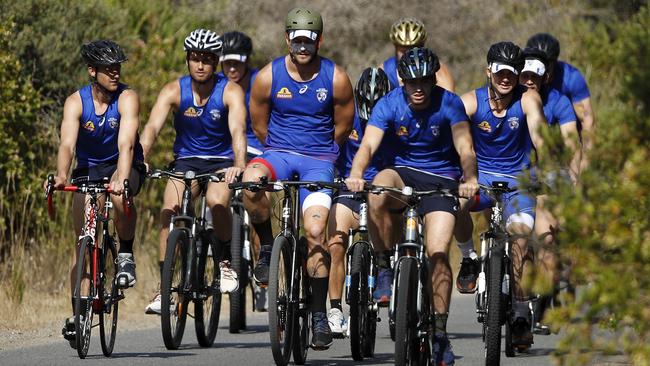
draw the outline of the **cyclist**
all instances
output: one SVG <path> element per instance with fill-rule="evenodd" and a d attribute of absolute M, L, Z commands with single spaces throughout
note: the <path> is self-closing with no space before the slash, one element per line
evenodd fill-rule
<path fill-rule="evenodd" d="M 558 125 L 565 145 L 574 153 L 567 169 L 563 169 L 559 174 L 576 182 L 580 168 L 581 150 L 574 139 L 578 136 L 576 117 L 572 105 L 567 96 L 563 95 L 558 91 L 549 87 L 548 61 L 544 52 L 536 48 L 526 48 L 524 51 L 525 63 L 520 76 L 520 83 L 532 89 L 539 91 L 542 98 L 545 117 L 550 126 Z M 556 258 L 552 250 L 545 250 L 546 246 L 554 245 L 555 239 L 554 235 L 558 228 L 559 224 L 549 211 L 544 208 L 546 196 L 542 195 L 537 197 L 535 228 L 535 233 L 538 238 L 543 238 L 543 245 L 537 252 L 538 256 L 548 275 L 549 280 L 555 282 L 557 275 L 557 267 Z M 546 306 L 550 302 L 551 296 L 544 295 L 536 302 L 534 331 L 539 334 L 549 334 L 549 327 L 541 323 Z"/>
<path fill-rule="evenodd" d="M 487 55 L 487 85 L 464 94 L 462 99 L 471 122 L 471 129 L 477 158 L 480 183 L 489 186 L 495 181 L 507 181 L 510 187 L 516 187 L 518 177 L 528 174 L 534 177 L 531 155 L 533 148 L 537 149 L 538 155 L 543 142 L 539 131 L 546 123 L 539 94 L 518 84 L 518 77 L 524 62 L 521 49 L 512 42 L 501 42 L 491 45 Z M 530 313 L 525 291 L 521 285 L 521 279 L 524 268 L 527 240 L 534 227 L 535 201 L 534 197 L 518 191 L 504 195 L 505 205 L 506 230 L 515 238 L 512 250 L 515 290 L 513 337 L 513 344 L 523 346 L 532 344 L 532 334 L 530 330 Z M 459 243 L 472 243 L 473 226 L 467 205 L 459 214 L 455 235 Z M 481 211 L 493 205 L 491 198 L 482 194 L 471 206 L 471 211 Z M 461 268 L 456 286 L 463 285 L 462 277 L 471 271 Z M 471 290 L 475 290 L 475 281 Z M 462 266 L 467 266 L 464 259 Z M 463 292 L 469 292 L 467 287 Z"/>
<path fill-rule="evenodd" d="M 387 74 L 390 82 L 391 88 L 395 88 L 404 84 L 399 76 L 397 68 L 398 61 L 407 50 L 413 47 L 423 47 L 427 38 L 427 33 L 423 23 L 418 19 L 410 17 L 398 19 L 391 27 L 389 34 L 390 39 L 395 47 L 395 56 L 386 59 L 380 66 Z M 440 63 L 440 68 L 436 73 L 437 86 L 438 85 L 450 91 L 454 91 L 455 85 L 452 74 L 445 64 Z"/>
<path fill-rule="evenodd" d="M 220 62 L 222 70 L 221 75 L 238 84 L 245 92 L 246 107 L 249 108 L 250 92 L 254 80 L 259 70 L 250 66 L 250 57 L 252 53 L 253 46 L 251 38 L 241 32 L 234 31 L 223 33 L 222 38 L 223 44 L 220 58 Z M 246 121 L 247 149 L 247 153 L 248 161 L 262 154 L 264 148 L 253 132 L 250 117 L 248 113 Z M 256 300 L 255 301 L 256 310 L 265 311 L 267 306 L 266 288 L 257 286 L 254 286 Z M 251 241 L 253 245 L 254 253 L 259 253 L 260 247 L 259 237 L 251 229 Z"/>
<path fill-rule="evenodd" d="M 557 90 L 568 97 L 572 104 L 577 118 L 577 128 L 581 135 L 583 151 L 581 162 L 581 171 L 588 165 L 588 153 L 593 145 L 593 139 L 595 132 L 595 118 L 593 113 L 589 89 L 584 77 L 578 69 L 572 65 L 566 62 L 558 60 L 560 52 L 560 45 L 558 40 L 550 34 L 546 33 L 539 33 L 530 37 L 526 43 L 526 47 L 536 48 L 541 50 L 545 53 L 548 60 L 548 64 L 549 84 L 550 88 Z"/>
<path fill-rule="evenodd" d="M 108 40 L 99 40 L 84 44 L 81 48 L 81 56 L 86 64 L 91 83 L 72 94 L 65 100 L 61 130 L 61 138 L 57 158 L 57 172 L 54 178 L 55 188 L 62 188 L 68 183 L 68 175 L 74 154 L 78 163 L 71 175 L 71 182 L 80 181 L 100 182 L 110 177 L 110 187 L 116 193 L 111 196 L 115 211 L 115 225 L 119 240 L 119 251 L 117 259 L 118 277 L 123 276 L 127 278 L 129 286 L 134 286 L 136 279 L 133 246 L 137 217 L 134 205 L 129 216 L 125 215 L 122 196 L 124 179 L 129 179 L 132 196 L 137 194 L 144 179 L 145 170 L 143 164 L 142 147 L 138 141 L 139 113 L 139 99 L 138 94 L 120 81 L 121 73 L 121 65 L 127 58 L 122 48 L 115 42 Z M 76 235 L 80 235 L 83 227 L 86 198 L 81 194 L 75 194 L 73 201 L 73 220 Z M 66 320 L 62 333 L 69 342 L 75 348 L 74 316 Z M 71 297 L 74 292 L 76 263 L 70 271 Z M 74 298 L 72 298 L 72 306 L 74 314 Z"/>
<path fill-rule="evenodd" d="M 365 182 L 363 175 L 385 134 L 389 137 L 394 157 L 394 166 L 380 171 L 373 180 L 373 184 L 402 188 L 407 185 L 419 190 L 438 188 L 458 189 L 460 196 L 471 197 L 477 192 L 476 162 L 468 120 L 460 98 L 455 94 L 437 86 L 435 73 L 440 68 L 437 56 L 429 49 L 416 47 L 405 52 L 398 65 L 399 74 L 405 85 L 393 90 L 380 100 L 374 108 L 365 131 L 365 135 L 353 162 L 349 177 L 346 181 L 348 188 L 353 191 L 361 191 Z M 422 199 L 418 213 L 424 216 L 424 229 L 426 241 L 426 250 L 431 270 L 432 294 L 432 305 L 435 321 L 433 360 L 435 365 L 450 365 L 454 363 L 454 357 L 447 335 L 446 326 L 451 296 L 451 273 L 447 253 L 449 243 L 452 236 L 458 206 L 456 200 L 447 197 L 431 196 Z M 401 230 L 390 226 L 389 211 L 400 210 L 405 204 L 390 195 L 369 195 L 370 218 L 373 223 L 370 227 L 375 248 L 390 249 L 386 239 L 392 236 L 391 230 Z"/>
<path fill-rule="evenodd" d="M 323 25 L 321 15 L 316 11 L 304 8 L 294 8 L 287 14 L 285 25 L 285 38 L 290 54 L 276 59 L 264 67 L 258 74 L 251 91 L 250 109 L 254 131 L 259 139 L 265 142 L 266 149 L 264 153 L 250 162 L 244 173 L 243 181 L 258 181 L 263 177 L 273 180 L 290 179 L 293 174 L 298 174 L 301 180 L 333 181 L 334 164 L 339 152 L 339 145 L 349 134 L 354 113 L 353 93 L 349 78 L 343 69 L 330 60 L 317 54 L 322 43 Z M 312 336 L 311 347 L 317 350 L 328 349 L 332 342 L 332 335 L 327 321 L 326 307 L 328 276 L 327 250 L 324 241 L 325 231 L 331 200 L 329 191 L 310 192 L 305 189 L 299 191 L 308 250 L 307 268 L 311 290 Z M 258 262 L 254 270 L 254 279 L 260 284 L 268 284 L 268 270 L 273 240 L 270 217 L 270 201 L 263 192 L 246 192 L 244 197 L 244 202 L 256 232 L 260 237 L 262 244 Z"/>
<path fill-rule="evenodd" d="M 333 334 L 341 337 L 347 329 L 347 322 L 343 315 L 341 302 L 345 272 L 344 263 L 349 229 L 359 227 L 359 211 L 360 205 L 358 201 L 343 196 L 346 192 L 342 191 L 330 211 L 328 230 L 328 248 L 331 260 L 329 279 L 330 310 L 328 316 L 329 324 Z M 362 73 L 356 85 L 355 91 L 356 111 L 354 118 L 352 131 L 347 138 L 337 161 L 337 169 L 339 174 L 344 177 L 348 177 L 354 156 L 359 148 L 367 122 L 377 101 L 389 91 L 390 87 L 386 73 L 380 68 L 366 68 Z M 377 154 L 363 176 L 365 180 L 371 181 L 383 165 L 381 157 Z M 384 263 L 382 270 L 389 268 L 388 263 Z"/>
<path fill-rule="evenodd" d="M 206 196 L 213 218 L 213 223 L 222 252 L 227 256 L 231 252 L 228 248 L 232 232 L 232 216 L 229 208 L 232 192 L 227 186 L 228 182 L 233 182 L 245 166 L 246 150 L 245 123 L 246 111 L 243 91 L 237 84 L 215 74 L 222 43 L 220 37 L 212 31 L 204 29 L 196 29 L 185 38 L 184 47 L 189 74 L 164 86 L 158 96 L 142 135 L 142 142 L 145 159 L 149 156 L 153 143 L 164 125 L 169 111 L 174 109 L 174 124 L 176 135 L 174 146 L 174 160 L 171 166 L 174 171 L 181 172 L 192 170 L 198 174 L 225 170 L 227 182 L 209 183 Z M 165 189 L 163 205 L 160 213 L 159 262 L 161 277 L 171 217 L 179 208 L 183 183 L 169 180 Z M 238 289 L 236 274 L 229 266 L 229 262 L 223 261 L 219 263 L 221 275 L 220 287 L 223 293 Z M 160 314 L 160 292 L 144 310 L 149 314 Z M 193 194 L 198 196 L 198 189 L 194 189 Z"/>

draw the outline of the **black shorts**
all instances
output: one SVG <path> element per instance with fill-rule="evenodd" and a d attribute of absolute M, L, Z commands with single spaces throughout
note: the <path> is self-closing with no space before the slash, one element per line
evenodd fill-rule
<path fill-rule="evenodd" d="M 71 180 L 71 184 L 77 184 L 81 182 L 98 182 L 110 180 L 117 168 L 117 161 L 113 161 L 111 162 L 103 163 L 90 167 L 78 167 L 73 170 Z M 129 182 L 133 197 L 138 194 L 146 177 L 146 168 L 143 162 L 137 161 L 133 161 Z"/>
<path fill-rule="evenodd" d="M 350 197 L 348 197 L 354 193 L 346 189 L 341 189 L 336 192 L 333 198 L 334 203 L 343 205 L 349 208 L 354 213 L 358 214 L 360 209 L 361 202 Z"/>
<path fill-rule="evenodd" d="M 415 190 L 430 190 L 439 187 L 451 190 L 458 190 L 458 182 L 452 179 L 435 175 L 418 170 L 400 166 L 388 168 L 396 171 L 406 186 L 410 186 Z M 417 211 L 419 215 L 425 215 L 430 212 L 441 211 L 452 213 L 454 216 L 458 211 L 459 207 L 457 199 L 449 197 L 433 196 L 427 196 L 422 198 Z"/>
<path fill-rule="evenodd" d="M 185 158 L 177 159 L 170 164 L 170 170 L 177 172 L 193 171 L 197 174 L 213 173 L 220 170 L 234 166 L 233 165 L 233 160 L 229 159 L 207 159 L 195 157 Z"/>

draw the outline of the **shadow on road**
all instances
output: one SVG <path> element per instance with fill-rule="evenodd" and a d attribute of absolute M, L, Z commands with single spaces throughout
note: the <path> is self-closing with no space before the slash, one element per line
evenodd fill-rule
<path fill-rule="evenodd" d="M 315 352 L 310 350 L 308 354 L 306 365 L 317 365 L 340 366 L 367 365 L 387 365 L 394 364 L 394 355 L 391 353 L 375 354 L 375 358 L 365 358 L 364 361 L 354 361 L 351 355 L 347 355 L 335 357 L 333 358 L 341 358 L 341 360 L 318 360 L 319 352 Z"/>
<path fill-rule="evenodd" d="M 126 352 L 114 353 L 110 356 L 115 359 L 122 358 L 156 358 L 167 359 L 179 357 L 195 356 L 197 354 L 193 352 L 166 352 Z M 102 354 L 89 356 L 88 355 L 87 359 L 106 359 Z"/>

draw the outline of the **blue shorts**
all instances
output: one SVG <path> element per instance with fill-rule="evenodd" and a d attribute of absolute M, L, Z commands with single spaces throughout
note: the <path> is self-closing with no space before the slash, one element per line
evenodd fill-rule
<path fill-rule="evenodd" d="M 333 182 L 334 178 L 334 164 L 331 162 L 310 157 L 305 155 L 282 151 L 269 150 L 250 161 L 249 166 L 256 163 L 262 164 L 270 170 L 271 174 L 270 180 L 290 180 L 296 174 L 301 181 L 320 181 Z M 301 206 L 308 195 L 314 192 L 301 188 L 299 192 L 299 197 Z M 321 192 L 326 194 L 331 197 L 332 193 L 330 189 L 324 189 L 315 192 Z"/>
<path fill-rule="evenodd" d="M 101 163 L 94 166 L 78 167 L 73 170 L 71 177 L 71 184 L 78 184 L 82 182 L 98 182 L 110 180 L 117 168 L 117 161 L 113 161 L 111 162 Z M 141 161 L 134 161 L 131 170 L 131 179 L 128 181 L 132 192 L 133 197 L 138 194 L 145 179 L 146 175 L 146 167 Z"/>
<path fill-rule="evenodd" d="M 188 157 L 186 158 L 180 158 L 173 161 L 170 165 L 169 169 L 174 172 L 180 172 L 193 171 L 198 174 L 212 173 L 233 166 L 233 161 L 229 159 L 207 159 L 195 157 Z"/>
<path fill-rule="evenodd" d="M 336 193 L 333 199 L 335 203 L 348 207 L 352 212 L 358 214 L 360 209 L 361 202 L 350 197 L 348 197 L 354 193 L 346 189 L 339 189 Z"/>
<path fill-rule="evenodd" d="M 415 190 L 421 191 L 434 189 L 438 187 L 445 189 L 454 190 L 458 190 L 458 182 L 452 179 L 411 168 L 402 166 L 387 168 L 396 171 L 406 186 L 410 186 Z M 451 213 L 455 216 L 459 209 L 458 200 L 450 197 L 438 196 L 426 196 L 421 199 L 416 212 L 420 215 L 425 215 L 431 212 L 442 211 Z"/>
<path fill-rule="evenodd" d="M 536 201 L 535 196 L 525 191 L 517 191 L 503 194 L 504 208 L 503 218 L 507 219 L 516 214 L 529 214 L 534 220 Z M 516 187 L 519 183 L 517 178 L 511 176 L 497 175 L 479 171 L 478 183 L 482 185 L 491 186 L 493 181 L 501 181 L 508 182 L 509 187 Z M 479 190 L 479 197 L 474 202 L 470 209 L 472 211 L 481 211 L 494 205 L 494 201 L 490 196 Z"/>

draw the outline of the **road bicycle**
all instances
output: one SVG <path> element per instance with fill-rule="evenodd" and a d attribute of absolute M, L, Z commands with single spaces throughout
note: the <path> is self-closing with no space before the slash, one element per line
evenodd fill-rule
<path fill-rule="evenodd" d="M 161 293 L 161 326 L 164 343 L 167 349 L 173 350 L 178 349 L 183 337 L 186 320 L 188 315 L 188 307 L 191 300 L 194 305 L 195 330 L 199 345 L 203 347 L 212 347 L 217 332 L 221 305 L 220 276 L 219 262 L 222 248 L 218 247 L 218 241 L 213 229 L 207 228 L 204 216 L 206 205 L 206 193 L 209 182 L 223 182 L 224 173 L 214 173 L 196 174 L 193 170 L 182 173 L 162 170 L 156 170 L 148 176 L 153 179 L 168 178 L 183 182 L 184 188 L 179 212 L 172 216 L 164 262 L 160 289 Z M 199 216 L 195 215 L 192 205 L 192 185 L 197 184 L 200 197 Z"/>
<path fill-rule="evenodd" d="M 92 328 L 99 326 L 102 351 L 105 356 L 110 356 L 114 348 L 118 319 L 119 302 L 124 299 L 123 288 L 128 287 L 127 278 L 117 276 L 117 253 L 115 233 L 110 212 L 113 207 L 110 195 L 115 193 L 107 186 L 108 181 L 94 182 L 78 179 L 74 181 L 74 185 L 69 185 L 59 189 L 54 189 L 54 175 L 49 175 L 46 190 L 49 217 L 54 218 L 53 192 L 57 190 L 84 194 L 88 196 L 85 208 L 83 228 L 77 242 L 78 254 L 76 264 L 75 286 L 73 291 L 75 336 L 75 347 L 80 358 L 84 359 L 88 353 Z M 124 180 L 124 194 L 125 213 L 129 216 L 132 203 L 129 182 Z M 93 314 L 99 315 L 98 323 L 93 324 Z M 97 232 L 101 226 L 101 235 L 97 236 Z"/>

